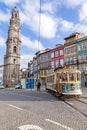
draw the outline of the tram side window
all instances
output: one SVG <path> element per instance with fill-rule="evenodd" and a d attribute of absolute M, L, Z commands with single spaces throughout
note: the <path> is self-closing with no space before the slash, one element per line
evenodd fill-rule
<path fill-rule="evenodd" d="M 77 81 L 80 81 L 81 79 L 81 74 L 79 73 L 77 73 Z"/>
<path fill-rule="evenodd" d="M 54 76 L 51 76 L 51 81 L 53 84 L 54 80 Z"/>
<path fill-rule="evenodd" d="M 61 77 L 62 81 L 67 81 L 67 73 L 61 73 Z"/>
<path fill-rule="evenodd" d="M 69 81 L 74 81 L 75 74 L 73 73 L 69 73 Z"/>
<path fill-rule="evenodd" d="M 54 81 L 54 76 L 51 76 L 47 78 L 47 82 L 49 83 L 53 83 Z"/>
<path fill-rule="evenodd" d="M 60 83 L 62 79 L 62 75 L 60 73 L 59 76 L 58 75 L 59 78 Z"/>

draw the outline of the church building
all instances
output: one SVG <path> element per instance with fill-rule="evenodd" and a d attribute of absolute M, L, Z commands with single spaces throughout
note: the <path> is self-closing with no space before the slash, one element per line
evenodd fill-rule
<path fill-rule="evenodd" d="M 8 31 L 8 37 L 6 43 L 6 55 L 4 57 L 4 72 L 3 77 L 4 81 L 4 85 L 12 87 L 16 85 L 16 83 L 17 85 L 19 81 L 20 69 L 20 47 L 21 43 L 20 36 L 20 25 L 19 12 L 16 8 L 15 6 L 14 8 L 11 15 L 10 24 Z"/>

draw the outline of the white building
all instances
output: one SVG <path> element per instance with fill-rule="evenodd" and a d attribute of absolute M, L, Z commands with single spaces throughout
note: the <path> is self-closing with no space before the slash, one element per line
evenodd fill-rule
<path fill-rule="evenodd" d="M 0 65 L 0 85 L 3 84 L 3 73 L 4 65 Z"/>

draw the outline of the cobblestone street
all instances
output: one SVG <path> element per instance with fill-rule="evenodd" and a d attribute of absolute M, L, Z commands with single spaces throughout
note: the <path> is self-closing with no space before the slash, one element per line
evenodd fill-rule
<path fill-rule="evenodd" d="M 48 93 L 43 89 L 39 92 L 38 92 L 35 90 L 29 90 L 21 89 L 23 90 L 6 89 L 2 89 L 4 90 L 0 90 L 0 115 L 1 119 L 0 124 L 0 130 L 23 130 L 25 125 L 33 125 L 32 128 L 32 130 L 34 130 L 35 129 L 34 126 L 38 127 L 36 129 L 39 130 L 66 130 L 87 130 L 87 117 L 79 111 L 66 103 L 66 102 L 60 100 L 49 93 Z M 75 99 L 75 101 L 70 101 L 68 102 L 72 104 L 70 105 L 74 105 L 78 108 L 79 107 L 81 108 L 81 111 L 86 112 L 87 108 L 87 105 L 85 104 L 81 106 L 79 106 L 80 104 L 81 102 L 78 103 Z M 25 126 L 26 129 L 24 130 L 29 130 L 30 127 L 28 128 Z M 23 126 L 23 129 L 22 128 Z"/>

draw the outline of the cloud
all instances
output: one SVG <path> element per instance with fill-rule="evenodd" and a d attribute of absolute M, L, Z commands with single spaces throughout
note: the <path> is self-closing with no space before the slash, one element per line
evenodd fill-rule
<path fill-rule="evenodd" d="M 41 32 L 40 30 L 41 34 L 41 36 L 42 36 L 46 38 L 54 38 L 56 34 L 58 28 L 58 24 L 57 19 L 50 16 L 48 16 L 44 14 L 42 14 L 41 17 L 41 24 L 40 28 Z"/>
<path fill-rule="evenodd" d="M 41 8 L 44 12 L 51 13 L 53 14 L 53 8 L 52 3 L 47 3 L 49 2 L 45 3 L 44 3 Z"/>
<path fill-rule="evenodd" d="M 0 10 L 0 21 L 3 22 L 8 22 L 10 18 L 11 17 L 9 12 L 5 13 Z"/>
<path fill-rule="evenodd" d="M 60 24 L 61 24 L 60 28 L 63 32 L 67 32 L 72 31 L 74 30 L 74 26 L 73 22 L 70 22 L 66 20 L 60 19 L 61 20 Z"/>
<path fill-rule="evenodd" d="M 87 3 L 83 3 L 85 4 L 82 4 L 81 8 L 79 10 L 79 18 L 81 21 L 84 20 L 83 22 L 86 20 L 87 23 Z"/>
<path fill-rule="evenodd" d="M 0 0 L 0 2 L 2 2 L 7 5 L 9 6 L 13 6 L 21 0 Z"/>
<path fill-rule="evenodd" d="M 23 35 L 21 35 L 21 37 L 22 45 L 23 45 L 33 50 L 41 50 L 45 49 L 41 42 L 39 42 L 36 40 L 29 40 L 31 39 Z"/>
<path fill-rule="evenodd" d="M 69 0 L 64 0 L 64 4 L 68 7 L 70 8 L 74 8 L 78 6 L 80 6 L 84 3 L 87 3 L 87 0 L 71 0 L 73 1 Z"/>
<path fill-rule="evenodd" d="M 0 36 L 0 47 L 5 47 L 5 45 L 6 39 Z"/>
<path fill-rule="evenodd" d="M 41 13 L 41 16 L 39 13 L 40 8 L 39 5 L 39 1 L 34 0 L 32 1 L 27 1 L 23 4 L 25 5 L 22 5 L 22 9 L 20 10 L 20 14 L 21 22 L 29 26 L 29 27 L 35 34 L 39 34 L 39 27 L 40 25 L 41 32 L 41 36 L 45 38 L 52 38 L 56 36 L 57 28 L 58 27 L 57 18 L 56 19 L 53 15 L 45 13 L 46 12 Z M 49 9 L 47 9 L 51 11 L 52 9 L 51 5 L 49 5 Z M 45 5 L 44 9 L 45 11 L 45 9 L 47 5 Z"/>
<path fill-rule="evenodd" d="M 34 55 L 22 54 L 21 56 L 20 65 L 21 63 L 21 68 L 28 68 L 28 62 L 33 59 Z"/>

